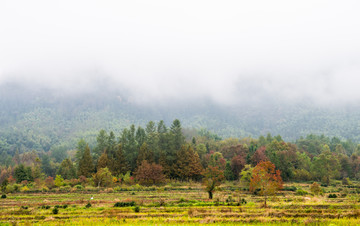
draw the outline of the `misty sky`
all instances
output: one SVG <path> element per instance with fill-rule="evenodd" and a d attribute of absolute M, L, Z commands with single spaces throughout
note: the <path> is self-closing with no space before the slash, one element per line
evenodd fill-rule
<path fill-rule="evenodd" d="M 100 1 L 53 0 L 35 1 L 0 0 L 0 83 L 19 81 L 68 92 L 94 89 L 99 84 L 105 84 L 128 91 L 129 96 L 139 102 L 171 100 L 185 100 L 191 98 L 209 98 L 217 102 L 228 104 L 237 103 L 245 100 L 256 101 L 270 97 L 275 100 L 309 100 L 321 103 L 337 102 L 356 103 L 360 100 L 360 1 L 333 1 L 329 0 L 293 1 L 256 1 L 193 1 L 132 1 Z"/>

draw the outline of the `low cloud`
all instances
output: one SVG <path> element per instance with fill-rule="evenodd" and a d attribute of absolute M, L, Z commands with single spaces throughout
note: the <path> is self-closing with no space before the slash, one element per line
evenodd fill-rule
<path fill-rule="evenodd" d="M 115 1 L 15 1 L 0 2 L 0 83 L 17 82 L 43 87 L 67 93 L 84 92 L 100 89 L 120 90 L 137 103 L 179 101 L 201 99 L 210 99 L 218 103 L 230 105 L 246 102 L 260 102 L 265 100 L 294 101 L 306 101 L 324 104 L 343 103 L 357 103 L 360 99 L 360 90 L 357 86 L 360 81 L 360 17 L 358 10 L 360 5 L 359 1 L 303 1 L 299 2 L 279 1 L 253 1 L 249 2 L 229 1 L 225 2 L 213 1 L 183 1 L 179 2 L 159 1 L 133 1 L 129 2 Z"/>

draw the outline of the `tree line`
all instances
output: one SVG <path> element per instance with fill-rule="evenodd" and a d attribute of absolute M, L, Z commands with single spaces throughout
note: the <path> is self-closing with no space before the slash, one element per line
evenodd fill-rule
<path fill-rule="evenodd" d="M 270 133 L 266 137 L 261 136 L 257 139 L 252 138 L 234 139 L 236 138 L 222 139 L 207 131 L 203 130 L 192 136 L 182 128 L 180 121 L 176 118 L 168 128 L 162 120 L 157 123 L 152 121 L 148 122 L 145 128 L 133 125 L 123 130 L 117 138 L 113 131 L 108 132 L 104 130 L 99 131 L 95 145 L 91 147 L 84 139 L 79 140 L 76 149 L 63 151 L 64 158 L 59 163 L 52 155 L 52 149 L 48 152 L 39 152 L 33 151 L 20 154 L 18 150 L 9 160 L 9 164 L 1 164 L 0 184 L 9 179 L 20 183 L 24 181 L 31 182 L 53 178 L 60 180 L 84 180 L 88 177 L 95 186 L 105 186 L 119 180 L 125 181 L 130 179 L 137 183 L 148 185 L 165 183 L 166 179 L 188 181 L 188 180 L 201 181 L 208 184 L 209 190 L 217 186 L 218 182 L 224 179 L 231 181 L 239 180 L 243 183 L 250 183 L 251 175 L 255 166 L 262 162 L 271 162 L 280 173 L 282 180 L 287 181 L 318 181 L 328 185 L 332 179 L 341 179 L 346 183 L 349 179 L 356 180 L 360 179 L 360 146 L 353 142 L 311 134 L 294 142 L 286 142 L 279 136 L 272 137 Z M 213 180 L 216 176 L 217 180 Z"/>

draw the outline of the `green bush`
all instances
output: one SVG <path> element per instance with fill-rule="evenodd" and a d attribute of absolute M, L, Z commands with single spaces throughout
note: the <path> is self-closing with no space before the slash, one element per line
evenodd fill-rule
<path fill-rule="evenodd" d="M 241 205 L 242 205 L 245 204 L 243 205 L 247 204 L 247 202 L 244 198 L 242 198 L 239 203 Z"/>
<path fill-rule="evenodd" d="M 4 194 L 0 197 L 3 199 L 7 198 L 6 194 Z"/>
<path fill-rule="evenodd" d="M 138 213 L 139 211 L 140 213 L 140 208 L 141 207 L 137 206 L 134 208 L 134 212 Z"/>
<path fill-rule="evenodd" d="M 282 189 L 285 191 L 295 191 L 298 189 L 294 186 L 286 186 Z"/>
<path fill-rule="evenodd" d="M 50 209 L 50 206 L 48 205 L 43 205 L 39 208 L 44 209 Z"/>
<path fill-rule="evenodd" d="M 129 202 L 118 202 L 114 204 L 114 207 L 125 207 L 134 206 L 137 204 L 133 201 Z"/>
<path fill-rule="evenodd" d="M 74 188 L 76 188 L 78 190 L 83 190 L 85 188 L 81 185 L 75 185 Z"/>
<path fill-rule="evenodd" d="M 52 211 L 53 214 L 58 214 L 59 211 L 58 208 L 54 207 L 54 209 Z"/>
<path fill-rule="evenodd" d="M 59 191 L 65 192 L 69 192 L 71 190 L 71 186 L 67 185 L 65 186 L 63 186 L 59 188 Z"/>
<path fill-rule="evenodd" d="M 300 189 L 298 190 L 297 190 L 295 194 L 298 195 L 306 195 L 309 193 L 307 191 Z"/>
<path fill-rule="evenodd" d="M 85 207 L 87 208 L 90 208 L 92 206 L 90 202 L 89 201 Z"/>
<path fill-rule="evenodd" d="M 329 193 L 328 198 L 337 198 L 337 195 L 335 194 L 330 194 Z"/>

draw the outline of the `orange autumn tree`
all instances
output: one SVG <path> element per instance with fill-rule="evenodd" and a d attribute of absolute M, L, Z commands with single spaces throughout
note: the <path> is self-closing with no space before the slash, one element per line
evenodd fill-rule
<path fill-rule="evenodd" d="M 209 195 L 209 199 L 211 199 L 213 198 L 213 194 L 217 187 L 221 185 L 222 181 L 226 180 L 225 179 L 224 172 L 221 170 L 216 166 L 208 166 L 208 167 L 203 174 L 204 177 L 203 182 L 204 186 L 205 184 L 205 189 L 208 193 Z"/>
<path fill-rule="evenodd" d="M 266 208 L 266 204 L 267 198 L 268 196 L 275 195 L 278 190 L 282 189 L 283 183 L 282 179 L 280 175 L 280 170 L 275 170 L 275 165 L 269 161 L 263 161 L 259 163 L 258 163 L 254 169 L 252 173 L 252 177 L 250 183 L 250 191 L 253 192 L 256 190 L 259 190 L 259 194 L 264 196 L 264 205 Z"/>

